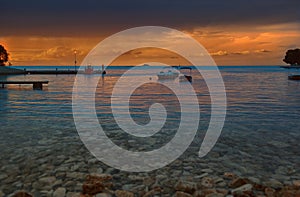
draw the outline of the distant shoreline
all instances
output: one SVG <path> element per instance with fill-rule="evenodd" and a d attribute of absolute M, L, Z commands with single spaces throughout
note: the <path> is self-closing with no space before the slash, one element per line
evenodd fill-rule
<path fill-rule="evenodd" d="M 74 68 L 76 67 L 73 65 L 14 65 L 10 66 L 5 66 L 9 68 L 27 67 L 70 67 Z M 279 66 L 277 67 L 286 66 L 290 66 L 285 64 L 279 65 L 279 64 L 277 65 L 216 65 L 219 67 L 270 67 Z M 105 67 L 132 67 L 136 66 L 143 67 L 143 65 L 110 65 Z M 100 67 L 103 65 L 91 65 L 96 67 Z M 169 66 L 175 67 L 180 66 L 178 65 L 171 65 Z M 152 66 L 165 66 L 163 65 L 149 65 Z M 181 66 L 191 66 L 193 65 L 179 65 Z M 77 68 L 82 67 L 79 65 L 75 68 Z M 210 65 L 205 65 L 208 66 Z"/>
<path fill-rule="evenodd" d="M 26 72 L 24 70 L 11 67 L 1 66 L 0 67 L 0 75 L 6 75 L 21 74 L 26 74 Z"/>
<path fill-rule="evenodd" d="M 57 66 L 54 65 L 50 66 L 12 66 L 0 67 L 0 75 L 8 75 L 29 74 L 77 74 L 78 69 L 79 70 L 83 68 L 79 66 Z M 275 69 L 276 71 L 283 70 L 283 66 L 276 65 L 272 65 L 268 66 L 263 65 L 261 66 L 219 66 L 217 67 L 218 69 L 222 70 L 233 69 L 233 70 L 238 69 L 259 69 L 257 70 L 266 69 Z M 104 69 L 109 70 L 119 70 L 117 69 L 126 70 L 135 67 L 135 66 L 109 66 Z M 141 69 L 148 69 L 152 67 L 158 68 L 162 68 L 165 66 L 136 66 Z M 198 68 L 206 70 L 215 69 L 217 68 L 213 66 L 199 66 Z M 96 70 L 102 70 L 102 66 L 94 66 L 92 67 Z M 197 68 L 194 66 L 179 66 L 182 67 L 189 67 L 193 69 L 193 70 Z M 178 69 L 180 67 L 178 66 L 171 66 Z"/>

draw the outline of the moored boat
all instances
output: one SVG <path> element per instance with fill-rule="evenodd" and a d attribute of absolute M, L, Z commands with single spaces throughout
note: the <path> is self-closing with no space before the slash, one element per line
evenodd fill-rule
<path fill-rule="evenodd" d="M 289 75 L 288 78 L 290 80 L 300 80 L 300 75 Z"/>
<path fill-rule="evenodd" d="M 168 66 L 169 67 L 165 67 L 164 70 L 160 71 L 157 75 L 159 80 L 171 80 L 175 79 L 179 76 L 179 72 L 173 68 Z"/>
<path fill-rule="evenodd" d="M 179 81 L 182 82 L 187 82 L 187 81 L 191 83 L 192 81 L 192 77 L 191 73 L 192 69 L 191 67 L 179 67 L 180 70 L 185 70 L 183 69 L 190 70 L 189 73 L 190 74 L 181 74 L 179 77 Z"/>
<path fill-rule="evenodd" d="M 288 66 L 281 66 L 281 68 L 289 69 L 288 79 L 291 80 L 300 80 L 300 72 L 299 74 L 300 65 L 292 65 Z"/>

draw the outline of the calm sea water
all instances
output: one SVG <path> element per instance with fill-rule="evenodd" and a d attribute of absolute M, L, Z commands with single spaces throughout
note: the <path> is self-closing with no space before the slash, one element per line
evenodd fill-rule
<path fill-rule="evenodd" d="M 207 158 L 203 158 L 203 162 L 212 162 L 215 169 L 231 171 L 238 170 L 237 165 L 249 170 L 244 171 L 240 170 L 241 174 L 253 173 L 262 178 L 270 178 L 279 167 L 288 166 L 296 170 L 294 175 L 299 177 L 300 153 L 300 81 L 287 81 L 288 71 L 274 66 L 262 66 L 248 67 L 234 67 L 219 67 L 225 83 L 227 97 L 227 115 L 223 131 L 217 144 Z M 17 154 L 26 161 L 26 157 L 34 157 L 36 148 L 40 148 L 40 141 L 47 139 L 61 139 L 61 141 L 53 142 L 63 154 L 70 154 L 72 146 L 69 139 L 78 136 L 73 120 L 72 107 L 72 91 L 74 80 L 74 75 L 20 75 L 4 77 L 8 80 L 49 80 L 49 85 L 45 87 L 43 91 L 33 91 L 31 85 L 9 85 L 4 89 L 0 89 L 0 151 L 0 165 L 4 166 L 9 164 L 20 165 L 20 159 L 12 160 Z M 169 89 L 155 83 L 155 78 L 150 83 L 137 89 L 132 96 L 130 102 L 130 110 L 132 118 L 139 124 L 147 124 L 149 120 L 148 109 L 153 102 L 160 102 L 168 109 L 168 119 L 163 129 L 171 130 L 160 143 L 167 143 L 174 134 L 172 130 L 177 128 L 180 117 L 180 109 L 176 96 Z M 99 121 L 109 135 L 115 131 L 120 130 L 114 120 L 110 106 L 110 97 L 115 83 L 126 69 L 122 68 L 108 69 L 107 77 L 99 79 L 96 95 L 96 108 Z M 204 132 L 207 127 L 210 114 L 210 99 L 208 90 L 202 77 L 193 70 L 194 79 L 192 84 L 197 94 L 200 106 L 201 116 L 199 131 L 199 138 L 203 137 Z M 87 80 L 97 80 L 99 76 L 87 76 Z M 199 147 L 197 139 L 194 146 Z M 143 149 L 140 143 L 135 144 Z M 197 149 L 193 154 L 196 158 Z M 120 108 L 127 107 L 120 104 Z M 126 146 L 120 142 L 120 146 Z"/>

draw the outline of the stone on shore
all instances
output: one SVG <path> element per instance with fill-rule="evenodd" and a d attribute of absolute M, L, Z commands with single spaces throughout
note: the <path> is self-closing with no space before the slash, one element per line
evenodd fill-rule
<path fill-rule="evenodd" d="M 293 184 L 295 187 L 299 187 L 300 189 L 300 180 L 295 180 L 294 179 Z"/>
<path fill-rule="evenodd" d="M 86 181 L 82 186 L 82 190 L 83 194 L 94 195 L 103 192 L 107 191 L 111 188 L 112 184 L 110 181 L 112 178 L 112 176 L 108 174 L 101 174 L 97 175 L 89 175 L 86 177 Z"/>
<path fill-rule="evenodd" d="M 134 194 L 131 192 L 123 190 L 117 190 L 115 193 L 116 197 L 134 197 Z"/>
<path fill-rule="evenodd" d="M 53 194 L 53 197 L 65 197 L 66 193 L 66 189 L 61 187 L 57 188 Z"/>
<path fill-rule="evenodd" d="M 236 193 L 241 193 L 249 191 L 251 191 L 253 187 L 251 184 L 246 184 L 241 186 L 237 188 L 236 188 L 231 191 L 233 194 Z"/>
<path fill-rule="evenodd" d="M 175 197 L 193 197 L 191 194 L 180 191 L 177 191 L 174 196 Z"/>
<path fill-rule="evenodd" d="M 32 195 L 26 192 L 22 191 L 20 191 L 16 192 L 16 193 L 11 196 L 13 197 L 34 197 Z M 0 195 L 1 197 L 1 193 Z"/>
<path fill-rule="evenodd" d="M 192 182 L 182 181 L 180 180 L 175 186 L 175 190 L 185 192 L 191 194 L 193 194 L 197 189 L 197 184 Z"/>

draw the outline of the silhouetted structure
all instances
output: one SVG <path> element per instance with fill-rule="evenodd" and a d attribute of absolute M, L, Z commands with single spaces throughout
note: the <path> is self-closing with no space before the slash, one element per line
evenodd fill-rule
<path fill-rule="evenodd" d="M 299 70 L 300 68 L 300 49 L 296 48 L 298 49 L 291 49 L 286 52 L 286 55 L 284 59 L 282 60 L 286 63 L 291 65 L 289 66 L 281 66 L 284 68 L 290 69 L 294 69 Z M 300 80 L 300 74 L 298 73 L 289 73 L 288 78 L 290 80 Z"/>
<path fill-rule="evenodd" d="M 286 55 L 284 59 L 282 60 L 286 63 L 292 65 L 299 65 L 300 67 L 300 49 L 296 48 L 298 49 L 291 49 L 286 52 Z"/>
<path fill-rule="evenodd" d="M 5 66 L 5 64 L 9 59 L 8 55 L 9 57 L 9 55 L 6 49 L 1 45 L 0 46 L 0 66 Z"/>

